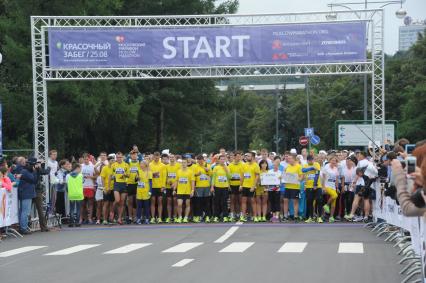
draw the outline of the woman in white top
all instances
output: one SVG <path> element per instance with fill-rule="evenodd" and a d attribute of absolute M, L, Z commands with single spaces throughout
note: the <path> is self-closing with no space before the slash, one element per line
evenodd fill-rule
<path fill-rule="evenodd" d="M 330 213 L 329 222 L 332 223 L 335 221 L 334 216 L 335 209 L 337 197 L 338 196 L 337 192 L 339 173 L 338 166 L 338 158 L 334 155 L 329 158 L 329 163 L 325 165 L 321 173 L 321 177 L 322 187 L 324 191 L 329 197 L 328 202 L 322 207 L 326 213 Z"/>
<path fill-rule="evenodd" d="M 350 214 L 354 197 L 355 185 L 354 180 L 355 182 L 356 172 L 356 165 L 351 157 L 347 157 L 345 162 L 346 163 L 342 164 L 341 171 L 341 183 L 343 184 L 342 189 L 342 197 L 344 202 L 345 212 L 345 219 Z"/>
<path fill-rule="evenodd" d="M 268 186 L 269 195 L 268 193 L 268 195 L 270 204 L 270 208 L 272 215 L 271 222 L 275 223 L 280 221 L 279 220 L 279 215 L 281 210 L 280 203 L 280 184 L 275 185 L 273 186 Z M 283 173 L 280 169 L 279 171 L 281 161 L 279 158 L 275 158 L 275 159 L 273 163 L 273 169 L 269 170 L 269 173 L 274 173 L 278 179 L 281 184 L 282 173 Z"/>

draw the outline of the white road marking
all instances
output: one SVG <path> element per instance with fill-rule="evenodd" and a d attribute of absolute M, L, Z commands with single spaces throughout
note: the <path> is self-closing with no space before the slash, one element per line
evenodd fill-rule
<path fill-rule="evenodd" d="M 7 251 L 0 253 L 0 258 L 3 258 L 19 254 L 35 250 L 43 248 L 45 248 L 48 246 L 27 246 L 25 247 L 19 248 Z"/>
<path fill-rule="evenodd" d="M 341 243 L 339 244 L 338 253 L 354 253 L 363 254 L 364 252 L 364 250 L 363 243 Z"/>
<path fill-rule="evenodd" d="M 136 250 L 152 245 L 152 243 L 134 243 L 122 247 L 105 252 L 104 254 L 124 254 L 129 253 Z"/>
<path fill-rule="evenodd" d="M 278 251 L 278 253 L 302 253 L 307 245 L 307 242 L 286 242 Z"/>
<path fill-rule="evenodd" d="M 182 243 L 172 247 L 166 250 L 162 251 L 164 253 L 182 253 L 186 252 L 203 244 L 203 242 L 193 242 L 189 243 Z"/>
<path fill-rule="evenodd" d="M 225 253 L 242 253 L 254 244 L 254 242 L 234 242 L 229 245 L 218 252 Z"/>
<path fill-rule="evenodd" d="M 184 259 L 178 262 L 171 266 L 174 267 L 182 267 L 195 260 L 193 259 Z"/>
<path fill-rule="evenodd" d="M 236 232 L 239 228 L 238 226 L 234 226 L 232 227 L 223 235 L 215 241 L 213 242 L 216 243 L 222 243 L 224 242 Z"/>
<path fill-rule="evenodd" d="M 99 244 L 90 244 L 86 245 L 79 245 L 65 249 L 50 253 L 44 255 L 50 256 L 53 255 L 67 255 L 75 253 L 92 248 L 99 246 L 101 245 Z"/>

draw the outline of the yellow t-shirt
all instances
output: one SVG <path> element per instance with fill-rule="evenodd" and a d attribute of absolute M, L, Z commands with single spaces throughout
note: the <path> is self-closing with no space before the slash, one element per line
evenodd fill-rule
<path fill-rule="evenodd" d="M 204 167 L 205 166 L 201 166 L 198 164 L 192 166 L 194 175 L 198 175 L 199 176 L 195 176 L 195 187 L 198 188 L 206 188 L 210 186 L 210 176 L 211 170 L 210 170 L 207 172 Z M 209 164 L 208 166 L 207 164 L 207 168 L 210 168 Z"/>
<path fill-rule="evenodd" d="M 243 176 L 244 178 L 243 183 L 243 187 L 246 188 L 251 188 L 256 186 L 258 184 L 255 184 L 256 176 L 260 174 L 260 169 L 259 165 L 255 162 L 250 162 L 252 163 L 245 163 L 243 166 Z"/>
<path fill-rule="evenodd" d="M 228 165 L 228 167 L 230 171 L 231 176 L 230 181 L 230 185 L 233 186 L 239 186 L 241 185 L 241 181 L 243 174 L 243 167 L 244 163 L 240 161 L 240 162 L 236 164 L 233 161 L 232 163 Z"/>
<path fill-rule="evenodd" d="M 221 188 L 229 188 L 229 183 L 227 174 L 225 169 L 221 166 L 220 165 L 216 165 L 214 168 L 212 173 L 214 177 L 214 187 Z"/>
<path fill-rule="evenodd" d="M 102 181 L 104 185 L 104 189 L 105 191 L 109 191 L 113 189 L 114 180 L 110 180 L 110 178 L 113 172 L 111 167 L 109 165 L 107 166 L 103 166 L 103 167 L 100 174 Z"/>
<path fill-rule="evenodd" d="M 180 195 L 188 195 L 191 193 L 192 187 L 192 183 L 194 180 L 194 176 L 193 171 L 187 168 L 186 170 L 180 169 L 178 170 L 176 178 L 177 182 L 177 194 Z"/>
<path fill-rule="evenodd" d="M 302 167 L 300 164 L 296 163 L 295 165 L 288 165 L 285 172 L 286 174 L 290 174 L 297 175 L 297 178 L 299 178 L 302 174 L 303 176 Z M 297 182 L 297 184 L 290 183 L 286 183 L 285 186 L 286 189 L 294 189 L 299 190 L 300 188 L 300 182 Z"/>
<path fill-rule="evenodd" d="M 138 169 L 139 179 L 138 183 L 137 181 L 137 186 L 136 199 L 141 200 L 149 200 L 150 198 L 150 188 L 149 181 L 152 177 L 152 176 L 151 172 Z"/>
<path fill-rule="evenodd" d="M 127 175 L 129 172 L 129 165 L 123 161 L 123 162 L 120 163 L 116 162 L 112 164 L 112 168 L 111 168 L 113 172 L 113 176 L 115 177 L 115 182 L 118 183 L 126 183 L 126 177 L 123 175 Z"/>
<path fill-rule="evenodd" d="M 138 176 L 138 172 L 140 169 L 140 165 L 138 161 L 132 162 L 134 161 L 131 161 L 127 164 L 129 164 L 129 176 L 127 179 L 127 184 L 136 184 L 136 177 Z"/>
<path fill-rule="evenodd" d="M 166 166 L 167 178 L 166 187 L 167 189 L 171 189 L 171 185 L 176 181 L 176 177 L 177 171 L 181 168 L 181 164 L 176 162 L 174 165 L 168 164 Z"/>
<path fill-rule="evenodd" d="M 166 167 L 161 161 L 157 162 L 153 161 L 149 164 L 149 168 L 152 173 L 152 187 L 155 188 L 165 188 L 166 186 L 166 173 L 167 175 Z"/>
<path fill-rule="evenodd" d="M 305 175 L 305 188 L 313 188 L 314 186 L 314 181 L 316 173 L 318 173 L 320 176 L 320 172 L 319 172 L 321 169 L 320 164 L 317 162 L 315 162 L 311 165 L 307 164 L 303 165 L 303 169 L 304 168 L 314 167 L 316 169 L 304 173 Z M 318 177 L 317 186 L 319 188 L 321 188 L 321 184 L 320 177 Z"/>

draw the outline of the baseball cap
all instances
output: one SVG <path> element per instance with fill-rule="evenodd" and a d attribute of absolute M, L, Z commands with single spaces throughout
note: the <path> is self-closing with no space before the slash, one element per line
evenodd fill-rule
<path fill-rule="evenodd" d="M 291 154 L 297 154 L 297 150 L 294 148 L 293 147 L 290 151 Z"/>

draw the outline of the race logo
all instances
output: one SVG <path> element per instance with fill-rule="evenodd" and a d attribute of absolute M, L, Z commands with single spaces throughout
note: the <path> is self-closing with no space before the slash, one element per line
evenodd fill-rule
<path fill-rule="evenodd" d="M 115 39 L 118 43 L 123 43 L 125 39 L 124 36 L 116 36 Z"/>

